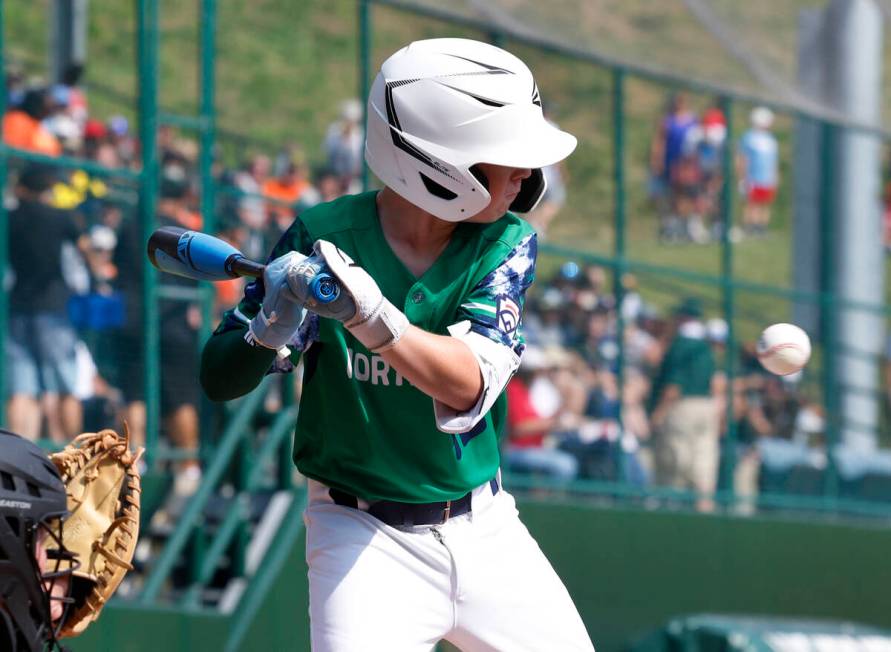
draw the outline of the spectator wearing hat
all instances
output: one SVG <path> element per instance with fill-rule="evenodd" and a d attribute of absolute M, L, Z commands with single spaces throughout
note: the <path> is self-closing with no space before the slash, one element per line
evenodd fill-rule
<path fill-rule="evenodd" d="M 656 480 L 659 484 L 680 489 L 691 489 L 696 492 L 696 508 L 701 511 L 711 511 L 714 507 L 713 495 L 716 486 L 719 457 L 719 417 L 713 396 L 714 356 L 706 336 L 706 328 L 701 320 L 703 312 L 699 300 L 691 297 L 684 300 L 675 310 L 675 333 L 654 380 L 651 398 L 651 422 L 653 426 Z"/>
<path fill-rule="evenodd" d="M 688 222 L 688 234 L 694 241 L 705 242 L 709 237 L 720 238 L 719 199 L 723 181 L 723 154 L 726 142 L 726 119 L 719 105 L 720 101 L 716 101 L 702 113 L 698 124 L 689 130 L 686 137 L 684 148 L 697 168 L 697 188 L 695 213 L 701 220 Z"/>
<path fill-rule="evenodd" d="M 771 207 L 775 199 L 779 180 L 778 145 L 776 138 L 770 130 L 774 120 L 774 113 L 768 108 L 763 106 L 754 108 L 750 116 L 751 128 L 743 134 L 740 140 L 737 160 L 738 172 L 745 201 L 742 218 L 744 231 L 749 235 L 760 237 L 765 235 L 770 221 Z"/>
<path fill-rule="evenodd" d="M 42 120 L 42 124 L 45 129 L 56 137 L 67 154 L 76 154 L 81 147 L 83 138 L 83 124 L 77 122 L 70 111 L 71 99 L 71 91 L 69 87 L 61 84 L 57 84 L 50 87 L 47 95 L 49 108 L 47 116 Z"/>
<path fill-rule="evenodd" d="M 79 340 L 67 316 L 67 303 L 72 293 L 63 274 L 62 257 L 65 244 L 84 252 L 88 246 L 88 239 L 76 213 L 51 206 L 50 190 L 55 179 L 53 170 L 43 165 L 31 165 L 22 172 L 16 191 L 19 206 L 9 213 L 10 267 L 15 280 L 9 295 L 10 311 L 9 337 L 6 349 L 9 396 L 8 411 L 10 428 L 33 440 L 42 433 L 41 403 L 46 419 L 47 432 L 54 441 L 61 443 L 80 432 L 81 424 L 80 404 L 74 396 L 77 379 L 77 349 Z"/>

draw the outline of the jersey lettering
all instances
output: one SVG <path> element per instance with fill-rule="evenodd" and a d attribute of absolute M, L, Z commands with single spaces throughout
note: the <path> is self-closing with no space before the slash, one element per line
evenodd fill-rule
<path fill-rule="evenodd" d="M 368 356 L 360 352 L 356 352 L 348 348 L 347 353 L 348 357 L 346 367 L 347 377 L 362 382 L 369 382 L 373 385 L 388 386 L 393 385 L 399 387 L 403 385 L 404 377 L 387 363 L 381 356 L 374 354 Z"/>

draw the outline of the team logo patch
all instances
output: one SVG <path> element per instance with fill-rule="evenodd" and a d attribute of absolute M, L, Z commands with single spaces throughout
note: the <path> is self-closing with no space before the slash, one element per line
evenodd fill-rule
<path fill-rule="evenodd" d="M 520 319 L 520 310 L 518 304 L 508 297 L 500 297 L 497 306 L 497 313 L 496 317 L 498 328 L 507 334 L 511 334 L 517 329 Z"/>

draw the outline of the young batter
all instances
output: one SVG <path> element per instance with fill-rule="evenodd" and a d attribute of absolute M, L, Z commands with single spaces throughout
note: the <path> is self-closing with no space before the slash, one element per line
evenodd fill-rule
<path fill-rule="evenodd" d="M 490 45 L 460 38 L 413 42 L 385 61 L 368 100 L 367 163 L 385 186 L 381 191 L 345 197 L 303 212 L 273 249 L 264 279 L 250 284 L 238 308 L 228 313 L 204 350 L 201 381 L 211 399 L 228 401 L 253 389 L 270 369 L 289 371 L 301 351 L 304 359 L 304 385 L 294 443 L 294 463 L 309 480 L 309 503 L 306 513 L 312 647 L 318 651 L 387 650 L 426 651 L 444 638 L 464 650 L 593 650 L 585 628 L 565 588 L 518 517 L 513 499 L 500 484 L 498 441 L 505 422 L 504 386 L 517 368 L 524 345 L 518 330 L 526 291 L 534 277 L 536 241 L 532 227 L 509 211 L 528 212 L 545 191 L 541 168 L 567 157 L 577 140 L 544 121 L 536 85 L 528 68 L 515 56 Z M 303 305 L 297 297 L 306 296 L 305 257 L 314 253 L 323 258 L 342 288 L 341 298 L 329 305 Z"/>

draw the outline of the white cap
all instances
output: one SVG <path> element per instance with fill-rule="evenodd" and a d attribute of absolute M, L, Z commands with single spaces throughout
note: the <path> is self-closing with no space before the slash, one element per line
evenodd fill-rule
<path fill-rule="evenodd" d="M 750 115 L 751 124 L 755 127 L 761 129 L 767 129 L 772 126 L 774 119 L 774 114 L 768 107 L 760 106 L 753 109 Z"/>

